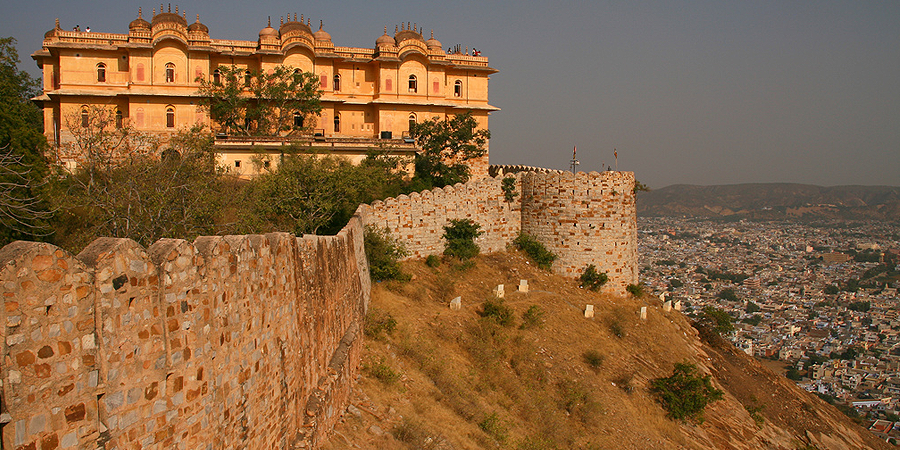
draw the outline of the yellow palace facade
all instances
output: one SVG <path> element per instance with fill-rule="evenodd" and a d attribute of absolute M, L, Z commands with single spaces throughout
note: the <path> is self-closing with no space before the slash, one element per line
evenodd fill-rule
<path fill-rule="evenodd" d="M 184 12 L 159 9 L 146 21 L 141 10 L 123 34 L 61 29 L 59 22 L 45 34 L 41 50 L 31 55 L 43 72 L 43 94 L 35 99 L 43 108 L 45 133 L 60 163 L 74 169 L 78 159 L 65 151 L 74 139 L 72 129 L 81 126 L 81 117 L 95 105 L 114 110 L 116 127 L 127 123 L 136 131 L 163 136 L 200 124 L 218 130 L 205 111 L 198 106 L 200 79 L 214 80 L 219 66 L 233 66 L 249 71 L 267 71 L 281 64 L 317 75 L 323 108 L 312 133 L 253 138 L 218 135 L 216 145 L 221 163 L 244 175 L 252 175 L 251 156 L 260 150 L 276 154 L 283 144 L 297 143 L 359 160 L 372 147 L 388 148 L 396 154 L 411 154 L 416 148 L 407 137 L 410 123 L 471 111 L 481 127 L 487 128 L 489 113 L 498 109 L 488 103 L 488 77 L 495 72 L 484 57 L 446 49 L 432 35 L 427 40 L 416 25 L 403 24 L 377 38 L 374 48 L 336 47 L 320 22 L 317 32 L 303 16 L 282 17 L 278 28 L 264 26 L 255 41 L 210 39 L 209 29 L 197 19 L 189 25 Z M 472 164 L 473 175 L 480 176 L 487 171 L 487 156 Z"/>

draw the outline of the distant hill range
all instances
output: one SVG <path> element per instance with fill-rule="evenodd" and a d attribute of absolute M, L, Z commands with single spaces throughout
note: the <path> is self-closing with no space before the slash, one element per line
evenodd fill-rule
<path fill-rule="evenodd" d="M 828 219 L 837 220 L 885 220 L 900 223 L 900 187 L 882 186 L 842 186 L 826 187 L 801 184 L 771 183 L 767 184 L 747 184 L 704 186 L 679 184 L 645 192 L 640 192 L 637 197 L 637 213 L 639 217 L 698 217 L 732 219 L 774 220 L 797 219 L 807 221 Z"/>

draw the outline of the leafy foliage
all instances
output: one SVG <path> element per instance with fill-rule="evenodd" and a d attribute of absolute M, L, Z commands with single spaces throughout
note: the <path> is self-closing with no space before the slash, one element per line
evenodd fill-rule
<path fill-rule="evenodd" d="M 444 226 L 445 231 L 443 238 L 447 243 L 444 252 L 445 255 L 456 257 L 464 260 L 477 256 L 480 250 L 474 240 L 484 233 L 480 229 L 480 225 L 469 219 L 451 219 L 449 225 Z"/>
<path fill-rule="evenodd" d="M 604 360 L 604 356 L 595 350 L 591 349 L 584 352 L 582 355 L 584 362 L 593 368 L 598 369 L 602 364 Z"/>
<path fill-rule="evenodd" d="M 722 310 L 711 306 L 704 307 L 702 315 L 700 319 L 701 324 L 709 327 L 713 331 L 719 334 L 727 333 L 734 330 L 733 321 L 732 317 L 729 314 Z"/>
<path fill-rule="evenodd" d="M 644 295 L 645 291 L 643 283 L 638 283 L 636 284 L 630 284 L 626 286 L 626 291 L 635 297 L 640 297 Z"/>
<path fill-rule="evenodd" d="M 580 281 L 580 286 L 587 288 L 592 291 L 597 291 L 608 282 L 608 275 L 604 272 L 598 272 L 596 268 L 593 264 L 589 264 L 585 269 L 579 279 Z"/>
<path fill-rule="evenodd" d="M 216 166 L 211 134 L 198 128 L 180 133 L 171 139 L 170 146 L 162 158 L 134 154 L 114 163 L 109 149 L 101 144 L 92 147 L 92 158 L 74 172 L 58 171 L 51 182 L 50 200 L 60 212 L 57 222 L 60 244 L 74 251 L 98 236 L 132 238 L 146 247 L 162 237 L 175 237 L 190 239 L 203 234 L 214 234 L 221 217 L 225 179 L 220 174 Z M 93 145 L 102 142 L 104 138 L 91 139 L 83 137 Z M 102 127 L 98 133 L 107 133 Z"/>
<path fill-rule="evenodd" d="M 422 150 L 415 158 L 415 177 L 413 181 L 416 190 L 425 190 L 437 187 L 442 187 L 468 181 L 470 175 L 468 161 L 485 155 L 487 141 L 490 137 L 490 131 L 486 129 L 476 130 L 478 124 L 470 111 L 449 118 L 441 119 L 436 118 L 412 125 L 410 132 Z"/>
<path fill-rule="evenodd" d="M 537 305 L 531 305 L 523 314 L 522 318 L 524 322 L 520 325 L 520 329 L 527 329 L 541 327 L 543 326 L 543 317 L 545 313 L 541 307 Z"/>
<path fill-rule="evenodd" d="M 678 420 L 697 420 L 702 421 L 702 413 L 707 405 L 722 398 L 723 392 L 713 387 L 709 375 L 700 375 L 696 365 L 686 362 L 675 364 L 673 372 L 671 376 L 650 380 L 650 390 L 657 400 L 666 410 L 671 418 Z"/>
<path fill-rule="evenodd" d="M 512 202 L 518 194 L 515 189 L 516 182 L 515 178 L 510 176 L 511 177 L 504 177 L 501 182 L 501 189 L 504 194 L 504 198 L 506 202 Z"/>
<path fill-rule="evenodd" d="M 0 38 L 0 136 L 0 231 L 0 246 L 17 239 L 37 239 L 49 233 L 44 222 L 51 214 L 41 200 L 39 190 L 48 171 L 48 166 L 43 154 L 47 146 L 42 130 L 42 113 L 30 99 L 39 93 L 39 84 L 28 73 L 18 69 L 19 60 L 14 38 Z"/>
<path fill-rule="evenodd" d="M 478 313 L 482 317 L 488 318 L 503 326 L 509 326 L 513 325 L 514 319 L 514 314 L 512 308 L 505 304 L 503 299 L 494 297 L 486 299 Z"/>
<path fill-rule="evenodd" d="M 369 338 L 378 339 L 386 335 L 391 335 L 396 328 L 397 322 L 390 313 L 376 308 L 371 308 L 365 318 L 363 330 L 364 334 Z"/>
<path fill-rule="evenodd" d="M 364 244 L 366 255 L 368 259 L 370 275 L 374 281 L 395 280 L 406 281 L 410 276 L 403 273 L 399 264 L 399 259 L 408 254 L 402 244 L 394 240 L 387 229 L 373 226 L 366 226 L 364 234 Z"/>
<path fill-rule="evenodd" d="M 729 301 L 735 301 L 735 302 L 740 300 L 732 288 L 725 288 L 717 294 L 717 298 Z"/>
<path fill-rule="evenodd" d="M 548 250 L 545 246 L 530 235 L 525 233 L 521 233 L 513 240 L 513 244 L 519 249 L 525 252 L 537 264 L 539 268 L 546 270 L 550 270 L 553 262 L 558 257 Z"/>
<path fill-rule="evenodd" d="M 294 115 L 298 114 L 302 117 L 304 126 L 296 130 L 299 132 L 308 132 L 311 128 L 312 118 L 317 117 L 322 109 L 320 101 L 321 92 L 315 74 L 296 71 L 291 67 L 277 66 L 271 72 L 261 71 L 251 71 L 249 84 L 245 81 L 246 69 L 234 66 L 218 66 L 219 75 L 218 80 L 199 79 L 201 86 L 197 93 L 200 97 L 199 103 L 221 127 L 222 131 L 231 134 L 246 136 L 253 135 L 279 135 L 294 129 Z"/>
<path fill-rule="evenodd" d="M 290 231 L 298 235 L 306 233 L 334 233 L 340 230 L 360 203 L 366 203 L 397 193 L 403 179 L 391 169 L 397 161 L 381 159 L 378 155 L 370 154 L 360 165 L 354 165 L 346 159 L 329 155 L 294 154 L 284 154 L 278 167 L 259 176 L 247 187 L 247 207 L 241 219 L 240 232 Z"/>

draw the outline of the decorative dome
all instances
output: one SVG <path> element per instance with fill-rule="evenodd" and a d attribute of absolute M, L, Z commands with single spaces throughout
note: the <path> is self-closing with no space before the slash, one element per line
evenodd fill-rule
<path fill-rule="evenodd" d="M 188 26 L 188 31 L 191 32 L 200 32 L 208 34 L 210 32 L 209 31 L 208 27 L 201 23 L 199 19 L 199 14 L 197 14 L 196 22 Z"/>
<path fill-rule="evenodd" d="M 297 18 L 295 12 L 294 16 L 294 20 L 290 22 L 290 16 L 287 17 L 289 21 L 284 23 L 280 26 L 279 31 L 280 35 L 283 36 L 290 32 L 295 31 L 312 36 L 312 32 L 311 27 L 307 24 L 303 22 L 303 18 L 301 15 L 301 19 L 298 23 Z"/>
<path fill-rule="evenodd" d="M 151 24 L 142 18 L 142 10 L 139 6 L 139 13 L 138 18 L 132 21 L 129 25 L 129 30 L 144 29 L 149 29 L 151 26 Z"/>
<path fill-rule="evenodd" d="M 278 31 L 271 27 L 271 19 L 269 16 L 267 27 L 263 28 L 259 33 L 260 41 L 264 38 L 278 38 Z"/>
<path fill-rule="evenodd" d="M 178 11 L 178 7 L 177 5 L 175 13 L 171 13 L 171 5 L 169 3 L 168 12 L 162 12 L 162 4 L 160 9 L 160 13 L 153 16 L 151 26 L 155 27 L 160 24 L 168 23 L 172 23 L 183 27 L 187 27 L 187 23 L 185 18 L 179 15 Z"/>
<path fill-rule="evenodd" d="M 424 38 L 418 30 L 415 23 L 411 29 L 408 21 L 406 26 L 399 31 L 400 32 L 395 33 L 395 40 L 398 44 L 405 40 L 411 39 L 415 39 L 424 42 L 425 40 Z"/>
<path fill-rule="evenodd" d="M 314 33 L 314 37 L 316 41 L 331 41 L 331 35 L 323 30 L 323 21 L 320 20 L 320 26 L 319 30 Z"/>
<path fill-rule="evenodd" d="M 381 46 L 385 45 L 388 46 L 392 46 L 396 45 L 394 38 L 387 34 L 387 27 L 385 27 L 383 35 L 376 39 L 376 46 Z"/>
<path fill-rule="evenodd" d="M 426 44 L 430 51 L 431 50 L 443 50 L 443 48 L 441 42 L 434 38 L 433 30 L 431 30 L 431 35 L 430 39 L 426 41 Z"/>

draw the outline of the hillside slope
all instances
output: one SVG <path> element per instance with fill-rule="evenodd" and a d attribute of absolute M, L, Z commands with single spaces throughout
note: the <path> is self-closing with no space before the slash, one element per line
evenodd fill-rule
<path fill-rule="evenodd" d="M 870 220 L 885 220 L 896 221 L 900 215 L 900 187 L 882 186 L 838 186 L 826 187 L 800 184 L 780 183 L 706 186 L 688 185 L 673 185 L 638 194 L 636 203 L 638 215 L 644 217 L 725 217 L 761 220 L 805 219 Z"/>
<path fill-rule="evenodd" d="M 773 373 L 717 337 L 702 338 L 679 311 L 664 312 L 658 299 L 622 299 L 579 290 L 575 282 L 539 270 L 515 252 L 481 256 L 474 267 L 464 271 L 447 263 L 433 269 L 418 261 L 405 263 L 414 280 L 406 283 L 378 283 L 373 289 L 361 375 L 351 397 L 352 402 L 325 449 L 466 449 L 489 448 L 530 449 L 823 449 L 891 448 L 823 401 L 797 388 L 788 380 Z M 671 375 L 674 363 L 688 361 L 713 376 L 714 384 L 725 392 L 724 398 L 707 407 L 703 423 L 673 421 L 647 391 L 650 379 Z M 513 326 L 503 326 L 476 313 L 497 283 L 506 285 L 505 303 L 515 311 Z M 543 313 L 535 326 L 521 328 L 524 313 L 535 305 Z M 449 310 L 448 301 L 461 295 L 464 307 L 459 311 Z M 514 292 L 521 278 L 529 281 L 530 293 Z M 583 313 L 586 304 L 594 304 L 596 317 L 587 320 Z M 640 306 L 648 306 L 648 320 L 639 320 Z"/>

